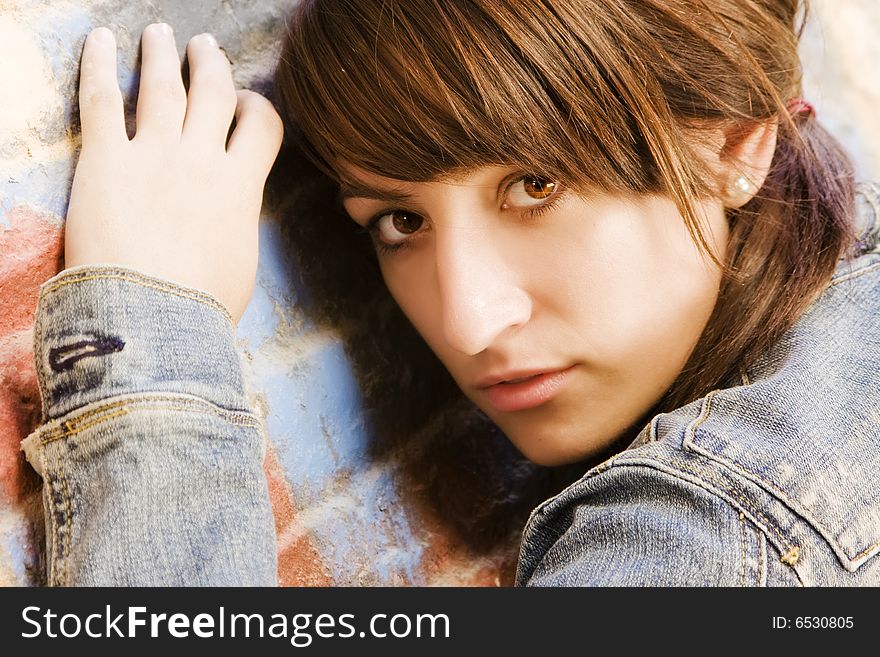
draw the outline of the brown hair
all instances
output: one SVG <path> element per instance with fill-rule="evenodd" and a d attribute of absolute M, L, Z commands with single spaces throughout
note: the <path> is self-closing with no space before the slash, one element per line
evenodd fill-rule
<path fill-rule="evenodd" d="M 366 405 L 385 447 L 402 448 L 409 473 L 433 494 L 435 506 L 466 530 L 468 537 L 486 546 L 520 523 L 523 513 L 551 488 L 564 484 L 575 468 L 548 470 L 526 464 L 485 417 L 469 403 L 396 306 L 382 282 L 371 241 L 344 214 L 336 199 L 342 161 L 376 174 L 407 181 L 426 181 L 486 164 L 513 165 L 582 189 L 597 188 L 628 193 L 666 193 L 676 202 L 696 243 L 707 248 L 694 211 L 695 198 L 715 193 L 692 137 L 700 125 L 752 125 L 776 118 L 779 123 L 777 147 L 769 175 L 758 195 L 743 208 L 729 211 L 730 241 L 718 303 L 687 365 L 652 413 L 674 409 L 716 388 L 738 384 L 741 372 L 794 323 L 826 284 L 850 240 L 854 196 L 853 169 L 835 140 L 809 115 L 789 116 L 785 101 L 801 94 L 797 41 L 807 10 L 796 0 L 305 0 L 293 14 L 277 74 L 277 94 L 287 129 L 287 148 L 273 182 L 286 187 L 297 176 L 288 227 L 304 281 L 315 292 L 310 309 L 341 331 L 363 384 Z M 484 491 L 475 494 L 462 480 L 469 478 Z"/>

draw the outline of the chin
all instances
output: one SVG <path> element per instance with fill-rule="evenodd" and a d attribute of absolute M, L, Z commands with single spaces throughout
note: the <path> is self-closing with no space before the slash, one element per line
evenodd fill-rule
<path fill-rule="evenodd" d="M 537 465 L 551 467 L 568 465 L 583 462 L 588 466 L 602 462 L 625 448 L 636 436 L 626 432 L 612 432 L 607 435 L 600 433 L 585 436 L 581 434 L 566 439 L 558 433 L 549 438 L 532 435 L 517 435 L 513 432 L 505 434 L 524 457 Z"/>
<path fill-rule="evenodd" d="M 536 444 L 532 441 L 519 442 L 511 440 L 524 457 L 539 466 L 552 467 L 568 465 L 587 460 L 594 460 L 603 453 L 602 449 L 593 449 L 579 445 L 544 443 L 546 444 Z"/>

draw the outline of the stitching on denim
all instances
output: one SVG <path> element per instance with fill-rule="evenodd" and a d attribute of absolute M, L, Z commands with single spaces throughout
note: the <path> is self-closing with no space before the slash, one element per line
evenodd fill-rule
<path fill-rule="evenodd" d="M 652 420 L 649 424 L 649 442 L 657 442 L 656 426 L 659 422 L 660 418 L 662 414 L 657 414 Z"/>
<path fill-rule="evenodd" d="M 230 324 L 234 324 L 228 311 L 219 301 L 208 295 L 194 290 L 190 290 L 180 287 L 169 282 L 163 283 L 149 279 L 144 279 L 132 274 L 108 274 L 78 275 L 72 275 L 45 289 L 42 294 L 48 294 L 58 289 L 71 284 L 93 280 L 108 279 L 121 280 L 134 283 L 146 287 L 162 291 L 205 304 L 221 312 Z"/>
<path fill-rule="evenodd" d="M 259 422 L 253 419 L 247 418 L 241 418 L 229 417 L 215 412 L 214 414 L 230 424 L 252 428 L 261 428 Z M 144 409 L 155 410 L 172 410 L 199 413 L 203 410 L 187 405 L 168 405 L 156 406 L 150 405 Z"/>
<path fill-rule="evenodd" d="M 262 427 L 259 420 L 245 413 L 223 409 L 205 401 L 199 400 L 186 400 L 173 396 L 154 396 L 156 397 L 128 399 L 109 403 L 81 414 L 74 418 L 63 421 L 60 425 L 50 429 L 42 428 L 44 434 L 40 439 L 40 444 L 45 445 L 56 440 L 78 433 L 87 428 L 138 409 L 131 406 L 141 406 L 145 409 L 166 410 L 177 410 L 193 412 L 205 412 L 219 417 L 232 425 L 256 428 Z M 156 406 L 156 402 L 173 402 L 174 405 Z"/>
<path fill-rule="evenodd" d="M 764 537 L 760 532 L 756 532 L 756 541 L 758 549 L 758 556 L 757 581 L 756 583 L 759 588 L 766 585 L 765 569 L 766 565 L 765 558 L 766 560 L 766 541 Z"/>
<path fill-rule="evenodd" d="M 69 579 L 69 566 L 71 519 L 71 512 L 72 508 L 65 474 L 60 457 L 57 449 L 53 452 L 54 470 L 54 476 L 51 488 L 50 507 L 54 540 L 51 558 L 50 575 L 50 584 L 57 586 L 65 586 Z M 64 514 L 64 526 L 60 526 L 57 521 L 59 510 Z M 63 508 L 59 509 L 56 503 L 56 495 L 60 496 L 63 503 Z"/>
<path fill-rule="evenodd" d="M 797 546 L 793 546 L 783 555 L 782 555 L 780 560 L 787 565 L 792 566 L 796 565 L 798 563 L 800 556 L 800 548 Z"/>
<path fill-rule="evenodd" d="M 695 432 L 691 432 L 689 441 L 686 437 L 685 442 L 691 450 L 718 462 L 745 477 L 752 480 L 756 480 L 767 487 L 778 498 L 797 514 L 803 518 L 817 530 L 824 539 L 834 546 L 853 563 L 868 553 L 880 546 L 880 541 L 877 542 L 854 555 L 850 555 L 827 527 L 817 519 L 797 501 L 792 499 L 782 490 L 771 481 L 752 471 L 748 470 L 736 463 L 729 460 L 718 454 L 700 447 L 694 443 L 695 437 Z M 788 550 L 783 556 L 797 562 L 799 555 L 789 555 L 792 546 L 787 546 Z M 713 396 L 716 391 L 712 391 L 707 397 Z"/>
<path fill-rule="evenodd" d="M 711 412 L 712 400 L 714 396 L 718 391 L 717 390 L 713 390 L 704 397 L 700 415 L 696 419 L 689 423 L 685 430 L 684 443 L 692 442 L 695 435 L 695 430 L 705 422 Z"/>
<path fill-rule="evenodd" d="M 874 263 L 874 264 L 866 266 L 860 269 L 842 275 L 832 280 L 827 287 L 830 288 L 835 286 L 841 283 L 868 273 L 880 268 L 880 263 Z"/>
<path fill-rule="evenodd" d="M 67 422 L 63 423 L 64 430 L 56 437 L 44 439 L 44 444 L 68 436 L 74 435 L 83 431 L 88 428 L 102 423 L 108 420 L 128 414 L 128 409 L 123 408 L 101 416 L 83 424 Z"/>
<path fill-rule="evenodd" d="M 739 585 L 742 589 L 745 585 L 745 577 L 746 561 L 747 557 L 746 553 L 744 527 L 744 515 L 741 511 L 738 516 L 740 535 L 741 558 L 740 571 Z"/>
<path fill-rule="evenodd" d="M 584 475 L 558 493 L 546 500 L 542 502 L 531 511 L 523 527 L 520 537 L 520 553 L 524 550 L 528 533 L 532 533 L 532 527 L 539 515 L 542 515 L 544 511 L 557 500 L 565 495 L 575 487 L 597 476 L 606 470 L 610 469 L 618 455 L 614 455 L 603 462 L 587 471 Z M 520 566 L 518 561 L 516 578 L 519 578 Z M 603 466 L 605 466 L 603 470 L 599 470 Z"/>
<path fill-rule="evenodd" d="M 676 463 L 668 467 L 686 472 L 699 481 L 704 481 L 713 484 L 720 490 L 727 494 L 739 505 L 741 509 L 748 513 L 754 518 L 760 519 L 766 527 L 774 533 L 785 550 L 789 551 L 794 545 L 793 541 L 788 540 L 783 534 L 781 530 L 771 521 L 759 511 L 736 490 L 708 473 L 700 473 L 695 471 L 681 463 Z M 629 464 L 618 464 L 617 467 L 622 467 Z M 755 522 L 757 526 L 762 527 L 761 523 Z"/>
<path fill-rule="evenodd" d="M 880 547 L 880 541 L 878 541 L 853 556 L 853 560 L 857 560 L 862 557 L 866 555 L 872 551 Z"/>
<path fill-rule="evenodd" d="M 106 404 L 78 415 L 67 422 L 71 423 L 78 422 L 111 409 L 136 404 L 148 404 L 156 402 L 172 402 L 182 405 L 194 406 L 200 409 L 206 409 L 211 412 L 226 417 L 241 417 L 256 422 L 255 418 L 243 412 L 225 409 L 205 400 L 194 398 L 183 398 L 179 396 L 167 395 L 152 395 L 148 397 L 139 397 L 120 400 Z"/>
<path fill-rule="evenodd" d="M 54 479 L 49 482 L 44 492 L 48 498 L 48 514 L 50 522 L 50 530 L 53 538 L 50 552 L 47 556 L 49 563 L 48 584 L 51 586 L 57 582 L 57 570 L 58 566 L 57 559 L 58 546 L 60 539 L 56 513 L 55 492 L 56 481 Z M 41 460 L 44 476 L 48 477 L 51 470 L 49 470 L 46 449 L 40 450 Z"/>
<path fill-rule="evenodd" d="M 108 420 L 128 414 L 137 410 L 166 410 L 199 413 L 204 410 L 183 405 L 152 405 L 144 405 L 144 409 L 131 409 L 125 408 L 103 415 L 84 424 L 78 424 L 74 427 L 50 433 L 40 441 L 44 445 L 65 438 L 79 434 L 89 428 L 102 424 Z M 214 414 L 230 424 L 252 428 L 260 428 L 259 423 L 253 420 L 249 420 L 225 417 L 219 414 Z"/>
<path fill-rule="evenodd" d="M 99 407 L 85 412 L 69 420 L 65 421 L 64 425 L 74 426 L 79 422 L 111 409 L 122 407 L 134 402 L 149 401 L 144 399 L 124 399 L 102 405 Z M 176 397 L 160 396 L 150 397 L 150 400 L 163 401 L 176 400 Z"/>
<path fill-rule="evenodd" d="M 766 527 L 774 532 L 787 551 L 790 551 L 794 545 L 793 541 L 789 541 L 778 527 L 748 501 L 732 488 L 726 487 L 724 483 L 712 476 L 708 476 L 704 473 L 698 473 L 680 464 L 676 464 L 676 466 L 688 472 L 693 476 L 697 478 L 705 477 L 706 480 L 724 490 L 746 510 L 756 517 L 760 519 Z"/>
<path fill-rule="evenodd" d="M 65 523 L 66 535 L 63 547 L 63 567 L 62 571 L 63 579 L 60 584 L 63 586 L 68 586 L 70 582 L 70 554 L 72 538 L 72 505 L 66 476 L 59 458 L 58 467 L 58 471 L 60 475 L 62 487 L 62 493 L 65 504 Z"/>
<path fill-rule="evenodd" d="M 55 468 L 55 474 L 53 482 L 53 500 L 55 504 L 53 508 L 56 524 L 56 535 L 54 555 L 55 561 L 54 586 L 63 585 L 63 575 L 62 571 L 64 563 L 63 556 L 63 547 L 65 539 L 64 534 L 64 529 L 58 522 L 58 515 L 61 511 L 59 507 L 61 502 L 60 480 L 57 474 L 61 467 L 59 455 L 57 451 L 53 453 Z"/>
<path fill-rule="evenodd" d="M 863 199 L 870 209 L 870 214 L 866 226 L 857 226 L 860 230 L 855 236 L 853 247 L 854 251 L 853 258 L 880 252 L 880 225 L 880 187 L 875 183 L 862 182 L 856 185 L 857 213 L 858 215 L 858 199 Z M 847 260 L 850 265 L 853 260 Z"/>

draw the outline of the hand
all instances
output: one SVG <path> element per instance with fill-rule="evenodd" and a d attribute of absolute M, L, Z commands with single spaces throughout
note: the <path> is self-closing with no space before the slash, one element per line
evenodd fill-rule
<path fill-rule="evenodd" d="M 235 90 L 228 60 L 210 35 L 195 36 L 186 46 L 190 69 L 190 93 L 185 92 L 180 70 L 180 62 L 171 28 L 161 23 L 147 26 L 142 36 L 142 66 L 134 139 L 127 137 L 116 71 L 116 43 L 111 31 L 101 27 L 88 35 L 83 52 L 80 91 L 82 148 L 74 179 L 65 231 L 65 267 L 113 263 L 210 293 L 226 306 L 236 323 L 240 319 L 254 289 L 258 255 L 258 224 L 264 183 L 280 146 L 283 130 L 280 119 L 269 101 L 254 92 Z M 236 125 L 227 145 L 227 136 L 234 116 Z"/>

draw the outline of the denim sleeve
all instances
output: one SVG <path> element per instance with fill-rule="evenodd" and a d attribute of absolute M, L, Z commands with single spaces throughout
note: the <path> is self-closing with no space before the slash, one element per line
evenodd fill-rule
<path fill-rule="evenodd" d="M 42 402 L 42 423 L 22 444 L 28 459 L 43 478 L 48 580 L 51 585 L 169 586 L 274 585 L 277 577 L 274 522 L 263 467 L 265 447 L 261 422 L 248 407 L 232 321 L 224 307 L 210 295 L 124 268 L 109 266 L 91 266 L 68 269 L 41 286 L 34 328 L 34 351 Z"/>
<path fill-rule="evenodd" d="M 723 499 L 701 486 L 667 472 L 645 466 L 617 466 L 587 479 L 535 510 L 524 535 L 516 584 L 532 586 L 766 586 L 767 547 L 762 534 L 745 516 Z"/>

